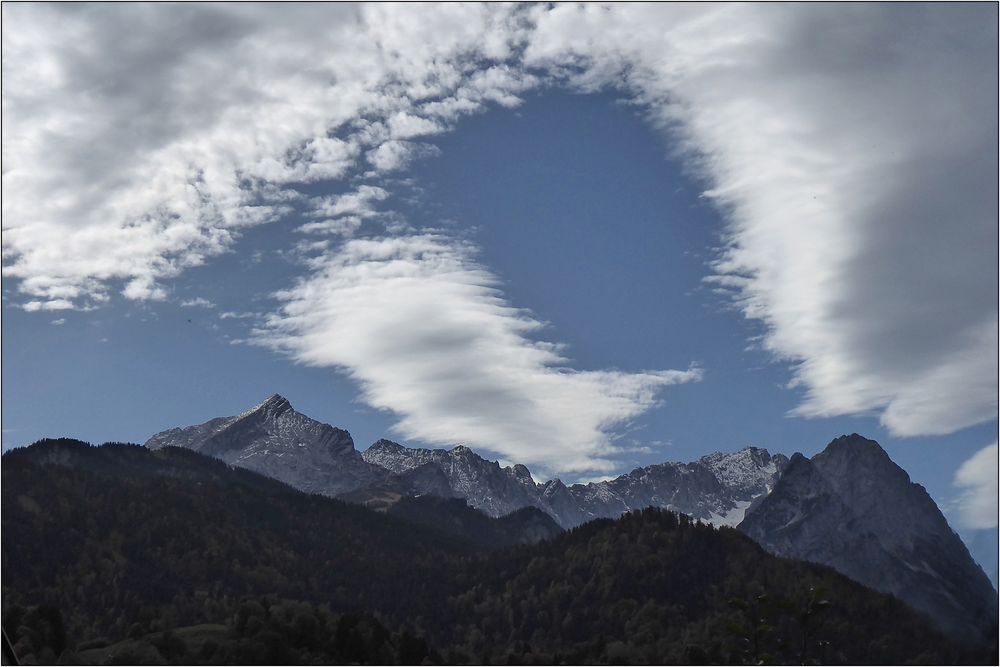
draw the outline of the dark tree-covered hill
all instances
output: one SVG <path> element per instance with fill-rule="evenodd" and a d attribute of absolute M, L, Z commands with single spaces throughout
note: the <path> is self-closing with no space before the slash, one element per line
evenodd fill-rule
<path fill-rule="evenodd" d="M 564 530 L 547 514 L 536 507 L 524 507 L 496 520 L 468 506 L 465 500 L 460 498 L 446 498 L 425 495 L 417 497 L 403 497 L 389 507 L 386 512 L 392 517 L 462 538 L 482 547 L 491 548 L 507 547 L 522 544 L 532 544 L 559 536 Z"/>

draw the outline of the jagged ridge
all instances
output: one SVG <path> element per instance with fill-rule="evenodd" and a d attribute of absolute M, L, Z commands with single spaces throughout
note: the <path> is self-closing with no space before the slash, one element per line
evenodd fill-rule
<path fill-rule="evenodd" d="M 782 454 L 772 456 L 764 449 L 749 447 L 733 454 L 714 453 L 689 464 L 667 463 L 638 468 L 613 480 L 567 486 L 557 479 L 537 484 L 525 466 L 517 465 L 501 468 L 497 462 L 484 459 L 467 447 L 459 446 L 450 450 L 409 448 L 382 438 L 362 454 L 365 460 L 400 475 L 421 466 L 436 465 L 445 474 L 454 495 L 467 499 L 470 505 L 496 518 L 523 507 L 533 506 L 545 510 L 566 529 L 596 518 L 615 518 L 628 511 L 651 506 L 677 510 L 717 525 L 734 525 L 742 519 L 743 512 L 754 499 L 768 492 L 787 460 Z"/>

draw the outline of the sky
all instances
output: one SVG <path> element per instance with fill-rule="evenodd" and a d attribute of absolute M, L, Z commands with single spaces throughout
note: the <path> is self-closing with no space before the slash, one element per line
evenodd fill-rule
<path fill-rule="evenodd" d="M 469 445 L 492 459 L 528 464 L 537 479 L 596 480 L 643 465 L 753 446 L 812 455 L 841 433 L 873 436 L 932 495 L 991 575 L 996 570 L 998 349 L 997 7 L 991 4 L 691 5 L 277 5 L 234 4 L 3 4 L 3 178 L 2 441 L 5 449 L 49 436 L 141 442 L 162 429 L 240 412 L 276 391 L 309 416 L 348 429 L 361 449 L 383 435 L 414 446 Z"/>

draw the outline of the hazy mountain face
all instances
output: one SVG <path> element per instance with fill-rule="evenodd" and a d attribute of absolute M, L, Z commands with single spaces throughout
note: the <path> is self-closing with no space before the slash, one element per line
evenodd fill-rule
<path fill-rule="evenodd" d="M 385 470 L 364 462 L 347 431 L 316 421 L 294 410 L 288 401 L 277 393 L 238 416 L 217 418 L 196 426 L 170 429 L 152 436 L 145 444 L 153 450 L 166 446 L 184 447 L 272 477 L 303 491 L 331 495 L 347 492 L 386 478 Z"/>
<path fill-rule="evenodd" d="M 995 638 L 998 598 L 989 581 L 922 486 L 912 483 L 905 471 L 895 464 L 876 442 L 856 435 L 840 437 L 810 460 L 796 454 L 770 494 L 749 512 L 738 528 L 774 554 L 825 564 L 876 590 L 892 593 L 927 615 L 954 638 L 976 643 Z"/>

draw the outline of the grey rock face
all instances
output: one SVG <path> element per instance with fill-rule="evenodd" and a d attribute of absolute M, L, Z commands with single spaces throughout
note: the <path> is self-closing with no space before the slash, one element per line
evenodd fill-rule
<path fill-rule="evenodd" d="M 983 570 L 974 562 L 961 539 L 949 527 L 946 520 L 922 486 L 912 483 L 905 471 L 895 464 L 876 442 L 856 435 L 840 437 L 810 460 L 796 454 L 770 494 L 750 510 L 738 528 L 775 555 L 798 558 L 828 565 L 867 586 L 896 596 L 933 619 L 943 631 L 962 642 L 980 643 L 996 638 L 998 598 Z"/>
<path fill-rule="evenodd" d="M 295 411 L 284 397 L 274 394 L 261 403 L 239 415 L 213 419 L 201 425 L 170 429 L 152 436 L 145 444 L 150 450 L 168 446 L 179 446 L 221 459 L 232 465 L 249 469 L 279 480 L 305 492 L 338 495 L 373 483 L 387 476 L 383 470 L 364 461 L 348 432 L 317 421 Z"/>
<path fill-rule="evenodd" d="M 734 453 L 713 453 L 691 463 L 665 463 L 643 467 L 612 480 L 584 485 L 574 485 L 568 488 L 588 518 L 604 517 L 615 518 L 625 511 L 652 506 L 675 510 L 712 524 L 734 526 L 742 520 L 745 511 L 755 499 L 768 493 L 787 463 L 787 458 L 780 454 L 772 456 L 764 449 L 749 447 Z"/>
<path fill-rule="evenodd" d="M 368 463 L 382 467 L 397 475 L 401 475 L 420 466 L 432 464 L 438 467 L 447 479 L 453 495 L 467 500 L 469 505 L 494 518 L 504 516 L 524 507 L 536 506 L 548 512 L 548 508 L 539 506 L 537 488 L 527 469 L 523 466 L 501 468 L 497 462 L 485 460 L 467 447 L 458 446 L 450 450 L 435 450 L 408 448 L 384 439 L 376 442 L 361 454 Z"/>
<path fill-rule="evenodd" d="M 466 499 L 471 506 L 493 517 L 503 516 L 523 507 L 534 506 L 548 513 L 566 529 L 596 518 L 615 518 L 628 511 L 653 506 L 673 509 L 719 525 L 736 525 L 743 517 L 743 513 L 754 499 L 768 492 L 788 460 L 782 455 L 771 456 L 765 449 L 749 448 L 730 454 L 713 454 L 688 464 L 670 463 L 638 468 L 613 480 L 568 486 L 556 479 L 537 485 L 524 465 L 501 468 L 498 463 L 485 460 L 466 447 L 460 446 L 448 451 L 408 448 L 387 440 L 380 440 L 363 453 L 365 460 L 397 474 L 428 464 L 437 465 L 447 478 L 454 495 Z"/>

